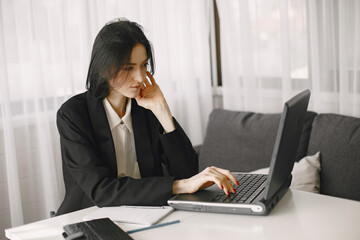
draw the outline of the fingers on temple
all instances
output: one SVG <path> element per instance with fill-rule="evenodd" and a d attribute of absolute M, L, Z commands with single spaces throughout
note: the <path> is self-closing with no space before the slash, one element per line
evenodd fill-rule
<path fill-rule="evenodd" d="M 151 86 L 151 83 L 150 82 L 146 77 L 142 85 L 145 87 Z"/>
<path fill-rule="evenodd" d="M 151 74 L 150 72 L 146 72 L 146 73 L 149 78 L 151 82 L 151 84 L 155 84 L 155 80 Z"/>

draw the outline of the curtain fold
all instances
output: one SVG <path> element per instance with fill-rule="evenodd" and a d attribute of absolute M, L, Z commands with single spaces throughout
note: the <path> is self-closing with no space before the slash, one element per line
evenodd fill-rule
<path fill-rule="evenodd" d="M 6 66 L 5 68 L 6 56 L 1 53 L 0 64 L 0 78 L 2 87 L 0 93 L 0 100 L 2 104 L 1 109 L 1 115 L 3 135 L 1 137 L 1 142 L 4 147 L 7 151 L 2 153 L 5 161 L 1 163 L 1 170 L 0 174 L 2 182 L 3 183 L 8 181 L 8 185 L 2 184 L 0 186 L 1 187 L 0 191 L 3 192 L 8 191 L 8 199 L 2 197 L 0 202 L 13 202 L 14 204 L 9 206 L 11 221 L 11 225 L 18 225 L 23 224 L 23 212 L 21 202 L 21 194 L 19 182 L 19 178 L 18 165 L 16 159 L 16 152 L 15 148 L 13 144 L 15 138 L 14 135 L 13 125 L 10 117 L 11 111 L 9 101 L 9 96 L 8 92 L 9 86 L 8 82 L 6 80 L 8 76 Z M 4 34 L 3 27 L 0 30 L 0 52 L 5 52 Z M 3 22 L 0 18 L 0 25 L 3 26 Z M 0 4 L 0 9 L 2 12 L 2 7 Z"/>
<path fill-rule="evenodd" d="M 57 210 L 64 196 L 64 191 L 59 137 L 56 126 L 56 110 L 70 97 L 85 90 L 86 77 L 93 42 L 99 30 L 109 21 L 115 18 L 124 17 L 143 25 L 145 33 L 154 46 L 156 69 L 155 78 L 165 95 L 173 114 L 184 128 L 194 145 L 201 143 L 204 135 L 208 117 L 212 107 L 209 48 L 209 4 L 207 0 L 192 2 L 188 0 L 184 1 L 148 0 L 50 0 L 0 0 L 0 159 L 0 216 L 0 230 L 49 217 L 49 212 Z"/>
<path fill-rule="evenodd" d="M 283 103 L 293 95 L 308 87 L 312 92 L 309 109 L 318 112 L 330 112 L 360 117 L 360 91 L 359 82 L 360 60 L 359 39 L 360 17 L 359 1 L 353 0 L 315 0 L 257 0 L 253 1 L 245 0 L 217 0 L 219 11 L 221 34 L 222 63 L 224 99 L 224 107 L 231 109 L 262 112 L 277 112 L 281 111 Z"/>

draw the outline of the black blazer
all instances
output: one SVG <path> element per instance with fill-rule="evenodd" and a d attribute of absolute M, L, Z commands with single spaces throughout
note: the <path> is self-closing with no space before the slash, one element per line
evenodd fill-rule
<path fill-rule="evenodd" d="M 176 130 L 167 134 L 163 134 L 163 129 L 157 119 L 152 112 L 137 105 L 136 101 L 132 98 L 132 108 L 131 112 L 137 159 L 142 179 L 135 179 L 128 177 L 118 178 L 114 144 L 105 111 L 101 100 L 94 98 L 91 93 L 85 92 L 71 98 L 62 105 L 57 114 L 57 125 L 60 136 L 64 180 L 66 193 L 63 202 L 58 210 L 57 215 L 71 212 L 95 205 L 101 207 L 105 206 L 130 205 L 165 205 L 167 200 L 172 196 L 172 184 L 174 180 L 191 177 L 198 172 L 198 158 L 188 138 L 174 118 Z M 164 173 L 162 166 L 166 166 L 168 174 Z"/>

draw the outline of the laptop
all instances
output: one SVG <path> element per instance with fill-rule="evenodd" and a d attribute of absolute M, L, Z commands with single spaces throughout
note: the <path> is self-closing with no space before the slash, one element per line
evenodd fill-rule
<path fill-rule="evenodd" d="M 295 160 L 300 139 L 303 127 L 310 96 L 310 90 L 305 90 L 292 98 L 284 104 L 284 109 L 281 116 L 273 151 L 270 164 L 270 170 L 268 174 L 233 173 L 239 182 L 239 186 L 234 186 L 236 193 L 231 193 L 227 195 L 214 184 L 210 187 L 192 194 L 179 194 L 168 200 L 168 204 L 175 209 L 193 211 L 221 213 L 229 213 L 251 215 L 268 215 L 289 188 L 292 178 L 291 174 Z"/>

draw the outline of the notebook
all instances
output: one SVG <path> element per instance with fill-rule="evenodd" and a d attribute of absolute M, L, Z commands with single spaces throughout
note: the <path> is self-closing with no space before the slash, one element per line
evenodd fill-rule
<path fill-rule="evenodd" d="M 66 225 L 63 228 L 65 232 L 62 234 L 65 240 L 75 239 L 80 240 L 80 239 L 95 240 L 134 240 L 129 235 L 129 234 L 124 231 L 118 226 L 112 222 L 109 218 L 102 218 L 98 219 L 89 221 L 75 223 Z"/>
<path fill-rule="evenodd" d="M 291 173 L 294 164 L 302 130 L 309 101 L 310 95 L 310 90 L 305 90 L 292 98 L 286 102 L 281 116 L 270 164 L 270 170 L 268 175 L 260 174 L 232 173 L 238 180 L 240 186 L 235 186 L 236 194 L 225 195 L 215 184 L 209 188 L 197 192 L 192 194 L 179 194 L 168 200 L 168 204 L 176 209 L 194 211 L 222 213 L 229 213 L 253 215 L 268 215 L 289 188 L 292 177 Z"/>
<path fill-rule="evenodd" d="M 87 215 L 83 219 L 84 221 L 97 219 L 104 218 L 110 218 L 113 222 L 132 224 L 137 224 L 146 226 L 150 226 L 155 224 L 175 210 L 171 207 L 167 206 L 161 206 L 157 207 L 151 206 L 116 206 L 114 207 L 102 207 Z"/>

